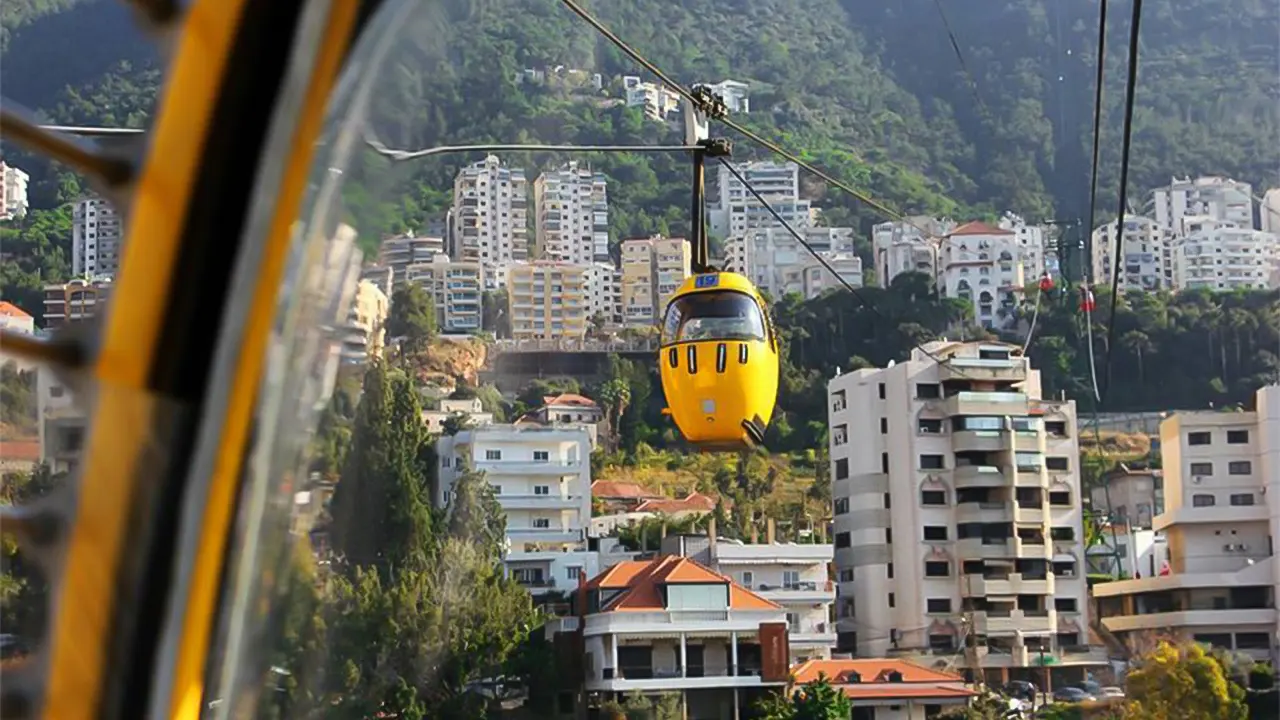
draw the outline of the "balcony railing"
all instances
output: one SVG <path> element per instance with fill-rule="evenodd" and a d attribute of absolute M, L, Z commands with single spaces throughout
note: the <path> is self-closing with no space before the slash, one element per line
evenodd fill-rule
<path fill-rule="evenodd" d="M 652 665 L 624 665 L 617 668 L 602 668 L 603 679 L 640 680 L 714 677 L 757 677 L 761 675 L 762 667 L 754 664 L 741 664 L 736 667 L 712 667 L 690 664 L 685 673 L 677 666 L 656 667 Z"/>

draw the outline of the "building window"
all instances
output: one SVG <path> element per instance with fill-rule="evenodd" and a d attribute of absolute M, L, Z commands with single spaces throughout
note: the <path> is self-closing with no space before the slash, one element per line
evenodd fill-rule
<path fill-rule="evenodd" d="M 940 470 L 945 468 L 944 456 L 936 454 L 925 454 L 919 456 L 919 468 L 926 470 Z"/>
<path fill-rule="evenodd" d="M 1247 444 L 1249 441 L 1249 434 L 1248 430 L 1229 430 L 1227 433 L 1227 444 Z"/>
<path fill-rule="evenodd" d="M 887 579 L 894 579 L 894 563 L 890 562 L 887 565 Z"/>
<path fill-rule="evenodd" d="M 892 528 L 885 528 L 885 540 L 886 544 L 892 544 Z"/>
<path fill-rule="evenodd" d="M 1065 457 L 1046 457 L 1046 467 L 1050 470 L 1061 471 L 1065 471 L 1069 470 L 1069 460 Z"/>
<path fill-rule="evenodd" d="M 931 598 L 927 600 L 927 613 L 934 614 L 947 614 L 951 612 L 951 598 Z"/>
<path fill-rule="evenodd" d="M 571 566 L 566 569 L 567 573 L 567 578 L 570 580 L 577 580 L 582 574 L 582 568 L 577 566 Z"/>
<path fill-rule="evenodd" d="M 533 528 L 544 529 L 550 528 L 550 519 L 546 518 L 535 518 L 533 521 Z"/>
<path fill-rule="evenodd" d="M 854 579 L 854 569 L 842 569 L 839 574 L 839 582 L 852 582 Z"/>
<path fill-rule="evenodd" d="M 929 419 L 923 418 L 918 420 L 918 434 L 941 434 L 943 430 L 943 424 L 941 419 Z"/>
<path fill-rule="evenodd" d="M 938 399 L 941 394 L 939 385 L 934 383 L 918 383 L 916 386 L 916 399 L 925 400 Z"/>
<path fill-rule="evenodd" d="M 743 571 L 741 574 L 740 581 L 742 586 L 749 589 L 752 587 L 754 579 L 752 571 Z"/>
<path fill-rule="evenodd" d="M 549 486 L 541 485 L 534 487 L 534 494 L 540 496 L 544 496 L 549 495 Z"/>
<path fill-rule="evenodd" d="M 948 577 L 950 573 L 950 569 L 949 562 L 943 561 L 925 561 L 925 577 Z"/>
<path fill-rule="evenodd" d="M 1192 496 L 1193 503 L 1193 507 L 1207 507 L 1214 506 L 1216 502 L 1214 495 L 1204 494 L 1196 494 Z"/>
<path fill-rule="evenodd" d="M 923 490 L 921 493 L 921 504 L 925 506 L 944 506 L 947 504 L 946 491 L 942 490 Z"/>
<path fill-rule="evenodd" d="M 1052 527 L 1050 531 L 1051 539 L 1055 541 L 1074 541 L 1074 527 L 1064 526 L 1059 527 Z"/>
<path fill-rule="evenodd" d="M 891 509 L 891 497 L 890 493 L 884 493 L 883 497 L 884 509 Z"/>
<path fill-rule="evenodd" d="M 1201 431 L 1199 432 L 1192 432 L 1188 434 L 1188 444 L 1192 446 L 1199 446 L 1211 444 L 1211 433 L 1206 431 Z"/>
<path fill-rule="evenodd" d="M 1233 461 L 1229 463 L 1229 475 L 1248 475 L 1252 474 L 1251 461 Z"/>
<path fill-rule="evenodd" d="M 1059 612 L 1077 612 L 1077 601 L 1075 598 L 1063 597 L 1055 597 L 1054 602 L 1055 609 Z"/>
<path fill-rule="evenodd" d="M 1049 494 L 1049 501 L 1051 506 L 1071 506 L 1071 495 L 1069 491 L 1051 491 Z"/>
<path fill-rule="evenodd" d="M 1209 476 L 1213 475 L 1213 468 L 1212 463 L 1203 462 L 1205 463 L 1190 463 L 1190 474 L 1194 476 Z"/>
<path fill-rule="evenodd" d="M 886 386 L 884 382 L 878 384 L 878 393 L 879 399 L 886 399 Z"/>
<path fill-rule="evenodd" d="M 887 452 L 881 454 L 881 465 L 883 474 L 888 474 L 890 470 L 889 458 L 889 454 Z"/>
<path fill-rule="evenodd" d="M 888 593 L 888 607 L 893 609 L 896 605 L 895 598 L 895 593 L 890 592 L 892 593 Z"/>
<path fill-rule="evenodd" d="M 882 417 L 880 420 L 880 434 L 888 434 L 888 422 L 887 418 Z"/>
<path fill-rule="evenodd" d="M 533 453 L 533 458 L 535 462 L 549 462 L 549 451 L 539 451 L 535 450 Z"/>
<path fill-rule="evenodd" d="M 843 480 L 849 478 L 849 470 L 848 459 L 840 458 L 835 461 L 835 480 Z"/>
<path fill-rule="evenodd" d="M 485 451 L 485 459 L 488 461 L 494 461 L 501 460 L 501 450 L 491 449 Z"/>
<path fill-rule="evenodd" d="M 948 538 L 948 528 L 945 526 L 924 526 L 923 531 L 923 539 L 927 541 L 946 541 Z"/>
<path fill-rule="evenodd" d="M 1230 504 L 1233 506 L 1253 506 L 1255 503 L 1255 496 L 1251 493 L 1244 493 L 1242 494 L 1232 494 L 1230 497 Z"/>
<path fill-rule="evenodd" d="M 849 511 L 849 498 L 836 498 L 833 502 L 833 514 L 838 515 L 847 514 Z"/>
<path fill-rule="evenodd" d="M 835 548 L 849 548 L 851 545 L 849 532 L 843 532 L 835 534 Z"/>

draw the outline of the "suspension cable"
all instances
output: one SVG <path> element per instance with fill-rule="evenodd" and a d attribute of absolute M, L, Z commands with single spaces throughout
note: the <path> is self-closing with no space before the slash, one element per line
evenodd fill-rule
<path fill-rule="evenodd" d="M 940 0 L 933 0 L 934 4 L 962 71 L 968 79 L 971 92 L 974 98 L 982 112 L 989 115 L 988 110 L 981 96 L 975 76 L 971 73 L 955 34 L 951 26 Z"/>
<path fill-rule="evenodd" d="M 765 197 L 750 184 L 742 173 L 723 157 L 717 158 L 729 171 L 791 236 L 867 309 L 882 320 L 889 322 L 889 318 L 882 313 L 873 301 L 869 300 L 854 286 L 849 282 L 818 252 L 802 236 L 768 201 Z M 920 344 L 913 346 L 935 362 L 942 364 L 945 360 Z M 973 380 L 979 379 L 957 372 L 958 376 Z"/>
<path fill-rule="evenodd" d="M 1101 0 L 1099 29 L 1097 51 L 1092 138 L 1092 158 L 1089 203 L 1089 219 L 1088 232 L 1092 233 L 1096 219 L 1096 202 L 1100 155 L 1100 137 L 1106 45 L 1106 29 L 1108 17 L 1108 0 Z"/>
<path fill-rule="evenodd" d="M 1133 6 L 1128 53 L 1128 67 L 1123 124 L 1123 132 L 1116 242 L 1113 264 L 1113 270 L 1109 316 L 1107 331 L 1106 355 L 1103 392 L 1099 402 L 1103 401 L 1109 393 L 1112 383 L 1112 362 L 1114 355 L 1115 323 L 1119 301 L 1119 284 L 1122 265 L 1121 261 L 1124 242 L 1124 223 L 1127 199 L 1127 184 L 1130 159 L 1132 124 L 1136 92 L 1142 0 L 1133 0 Z"/>

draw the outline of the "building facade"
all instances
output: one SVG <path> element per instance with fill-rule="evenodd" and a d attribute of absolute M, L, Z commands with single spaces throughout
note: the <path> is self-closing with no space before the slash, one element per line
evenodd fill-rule
<path fill-rule="evenodd" d="M 668 238 L 654 236 L 650 238 L 625 240 L 621 248 L 621 314 L 624 325 L 656 326 L 673 294 L 691 273 L 691 250 L 684 238 Z"/>
<path fill-rule="evenodd" d="M 478 261 L 455 261 L 442 254 L 434 254 L 428 262 L 415 262 L 404 267 L 404 278 L 406 282 L 420 285 L 431 295 L 439 326 L 444 332 L 459 333 L 475 333 L 482 329 L 483 303 L 485 284 L 485 266 Z"/>
<path fill-rule="evenodd" d="M 528 205 L 528 183 L 523 169 L 505 167 L 495 155 L 463 168 L 455 178 L 452 213 L 454 226 L 452 256 L 454 260 L 479 262 L 487 268 L 529 259 L 529 246 L 527 225 Z"/>
<path fill-rule="evenodd" d="M 1161 635 L 1174 634 L 1247 654 L 1258 660 L 1276 662 L 1278 622 L 1275 601 L 1277 585 L 1273 539 L 1280 528 L 1275 498 L 1280 489 L 1280 385 L 1259 389 L 1255 412 L 1179 412 L 1162 422 L 1160 430 L 1166 506 L 1152 524 L 1166 542 L 1167 564 L 1150 574 L 1151 567 L 1138 569 L 1140 577 L 1095 585 L 1094 592 L 1103 626 L 1131 649 L 1142 650 Z"/>
<path fill-rule="evenodd" d="M 518 340 L 582 340 L 586 335 L 589 317 L 588 266 L 542 261 L 511 265 L 507 275 L 508 309 L 513 339 Z"/>
<path fill-rule="evenodd" d="M 482 473 L 494 490 L 506 516 L 508 549 L 503 559 L 507 572 L 536 595 L 552 591 L 564 592 L 578 587 L 580 580 L 598 573 L 597 555 L 587 550 L 586 532 L 591 516 L 590 435 L 584 427 L 568 424 L 551 427 L 490 424 L 437 439 L 437 452 L 441 463 L 437 505 L 447 507 L 454 481 L 469 467 Z"/>
<path fill-rule="evenodd" d="M 115 209 L 107 200 L 97 197 L 89 197 L 77 201 L 73 208 L 72 243 L 72 274 L 77 277 L 113 277 L 118 273 L 121 259 L 123 239 L 121 219 Z"/>
<path fill-rule="evenodd" d="M 1183 217 L 1184 234 L 1172 240 L 1172 268 L 1175 287 L 1180 290 L 1204 288 L 1214 291 L 1230 291 L 1238 289 L 1266 289 L 1274 286 L 1275 273 L 1280 269 L 1280 236 L 1239 225 L 1231 221 L 1219 220 L 1205 216 L 1193 217 Z"/>
<path fill-rule="evenodd" d="M 28 193 L 29 175 L 21 169 L 11 166 L 0 160 L 0 220 L 11 220 L 26 214 L 29 208 Z"/>
<path fill-rule="evenodd" d="M 721 237 L 742 237 L 748 230 L 782 226 L 757 198 L 725 167 L 719 165 L 715 178 L 715 192 L 709 193 L 708 218 L 712 231 Z M 796 230 L 813 225 L 810 201 L 800 199 L 799 168 L 795 163 L 751 162 L 735 166 L 752 187 Z"/>
<path fill-rule="evenodd" d="M 1206 216 L 1215 220 L 1229 222 L 1238 227 L 1249 229 L 1254 229 L 1252 188 L 1250 184 L 1226 178 L 1209 176 L 1196 178 L 1173 178 L 1168 186 L 1155 189 L 1152 194 L 1153 216 L 1157 225 L 1169 236 L 1178 235 L 1185 217 Z"/>
<path fill-rule="evenodd" d="M 1123 271 L 1120 277 L 1121 291 L 1150 291 L 1174 287 L 1171 248 L 1165 233 L 1156 222 L 1147 217 L 1126 215 L 1123 237 Z M 1113 276 L 1115 245 L 1119 235 L 1116 221 L 1096 227 L 1092 232 L 1090 245 L 1091 277 L 1093 283 L 1109 285 Z"/>
<path fill-rule="evenodd" d="M 895 653 L 918 657 L 929 665 L 940 657 L 961 657 L 967 637 L 974 636 L 973 659 L 991 682 L 1038 678 L 1041 657 L 1049 657 L 1062 679 L 1080 679 L 1083 667 L 1106 662 L 1105 654 L 1088 647 L 1089 619 L 1074 403 L 1041 400 L 1039 374 L 1010 344 L 934 341 L 888 369 L 864 369 L 838 376 L 829 382 L 829 432 L 838 595 L 837 622 L 840 649 L 872 657 Z"/>
<path fill-rule="evenodd" d="M 604 174 L 580 166 L 575 160 L 559 169 L 542 173 L 534 182 L 535 235 L 535 258 L 586 265 L 595 262 L 610 263 L 608 228 L 607 183 Z"/>

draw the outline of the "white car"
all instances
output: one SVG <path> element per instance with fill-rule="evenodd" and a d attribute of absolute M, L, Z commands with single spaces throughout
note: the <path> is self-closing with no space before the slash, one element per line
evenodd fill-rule
<path fill-rule="evenodd" d="M 1106 687 L 1103 687 L 1099 695 L 1099 699 L 1104 699 L 1117 698 L 1122 699 L 1126 697 L 1124 689 L 1116 686 L 1110 686 Z"/>

